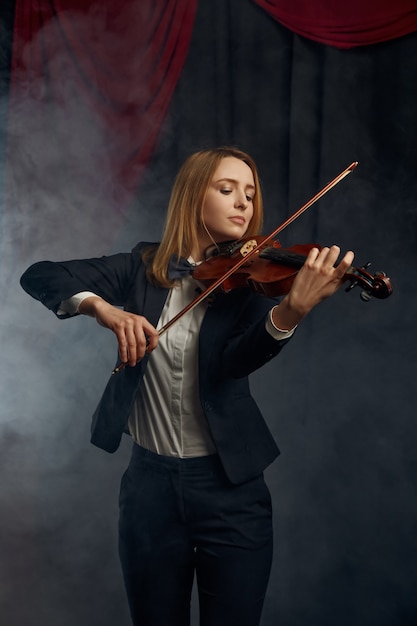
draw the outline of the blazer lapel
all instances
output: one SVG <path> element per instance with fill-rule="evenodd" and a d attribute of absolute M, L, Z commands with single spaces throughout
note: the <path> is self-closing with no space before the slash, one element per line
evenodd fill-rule
<path fill-rule="evenodd" d="M 169 291 L 167 288 L 160 288 L 146 282 L 146 291 L 143 304 L 143 314 L 153 326 L 156 326 L 160 316 Z"/>

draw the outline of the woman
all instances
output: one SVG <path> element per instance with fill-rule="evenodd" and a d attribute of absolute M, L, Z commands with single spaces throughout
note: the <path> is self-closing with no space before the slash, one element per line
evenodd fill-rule
<path fill-rule="evenodd" d="M 129 254 L 60 263 L 44 262 L 33 265 L 21 278 L 23 288 L 62 318 L 77 314 L 90 315 L 116 335 L 121 366 L 111 377 L 93 417 L 91 442 L 110 452 L 116 451 L 124 430 L 134 439 L 132 457 L 121 484 L 119 539 L 120 555 L 133 623 L 139 626 L 185 626 L 189 624 L 192 581 L 196 572 L 199 596 L 201 626 L 254 626 L 259 624 L 272 559 L 272 533 L 270 496 L 262 472 L 280 453 L 249 391 L 248 375 L 279 353 L 303 318 L 322 300 L 336 292 L 353 260 L 353 253 L 348 251 L 335 268 L 340 250 L 335 246 L 310 252 L 288 295 L 280 302 L 241 288 L 201 302 L 159 337 L 158 330 L 194 299 L 199 286 L 188 269 L 203 260 L 207 246 L 258 234 L 262 220 L 262 200 L 256 166 L 250 156 L 232 146 L 195 153 L 182 165 L 173 187 L 164 233 L 160 245 L 138 244 Z"/>

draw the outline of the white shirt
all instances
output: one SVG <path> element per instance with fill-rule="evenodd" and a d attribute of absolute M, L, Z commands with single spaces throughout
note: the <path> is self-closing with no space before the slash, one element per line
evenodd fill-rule
<path fill-rule="evenodd" d="M 198 348 L 198 337 L 202 321 L 208 304 L 204 301 L 183 316 L 160 337 L 157 349 L 150 355 L 143 381 L 141 393 L 136 400 L 129 422 L 129 429 L 135 441 L 142 446 L 159 454 L 184 458 L 207 455 L 215 453 L 215 447 L 210 434 L 208 424 L 202 409 L 199 397 Z M 187 276 L 171 289 L 157 325 L 157 331 L 195 299 L 198 284 L 191 276 Z"/>

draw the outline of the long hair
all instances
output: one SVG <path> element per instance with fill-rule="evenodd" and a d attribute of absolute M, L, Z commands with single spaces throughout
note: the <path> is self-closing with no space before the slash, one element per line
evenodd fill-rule
<path fill-rule="evenodd" d="M 143 257 L 148 266 L 147 274 L 150 281 L 162 287 L 169 287 L 173 286 L 173 281 L 168 279 L 167 270 L 170 258 L 174 254 L 180 257 L 188 258 L 193 250 L 197 247 L 199 227 L 204 224 L 203 215 L 203 208 L 207 192 L 213 176 L 221 160 L 226 157 L 233 157 L 243 161 L 251 168 L 255 185 L 255 192 L 253 200 L 253 215 L 249 223 L 245 236 L 253 236 L 259 234 L 262 225 L 263 213 L 263 206 L 259 178 L 255 162 L 248 154 L 232 146 L 226 146 L 217 148 L 199 151 L 188 157 L 178 172 L 174 182 L 169 202 L 165 227 L 161 241 L 157 248 L 148 248 L 143 252 Z"/>

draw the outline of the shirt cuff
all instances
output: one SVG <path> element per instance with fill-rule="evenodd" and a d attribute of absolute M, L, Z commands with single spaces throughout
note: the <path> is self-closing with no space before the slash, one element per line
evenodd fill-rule
<path fill-rule="evenodd" d="M 89 297 L 93 296 L 97 296 L 97 294 L 87 291 L 83 291 L 85 292 L 80 292 L 65 300 L 61 301 L 61 302 L 57 311 L 58 316 L 66 315 L 73 316 L 79 314 L 79 306 L 83 300 Z"/>
<path fill-rule="evenodd" d="M 272 317 L 273 309 L 271 309 L 267 317 L 265 326 L 267 331 L 273 338 L 277 340 L 281 340 L 289 338 L 293 335 L 297 326 L 292 329 L 288 330 L 283 330 L 278 328 L 274 323 Z"/>

